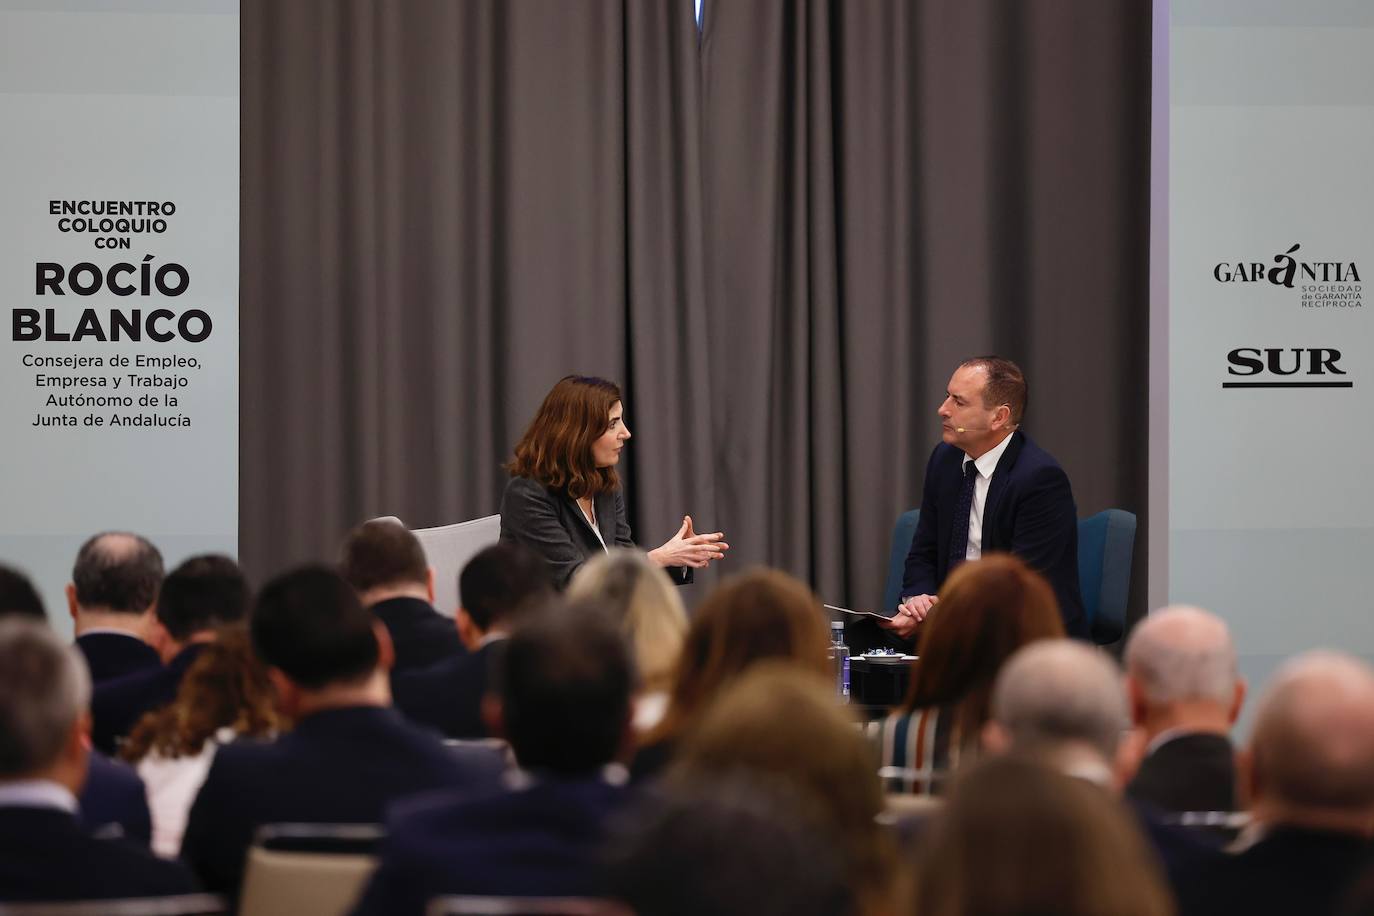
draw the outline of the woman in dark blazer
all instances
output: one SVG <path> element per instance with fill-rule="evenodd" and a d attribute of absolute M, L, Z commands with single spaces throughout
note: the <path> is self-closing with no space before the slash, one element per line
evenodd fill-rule
<path fill-rule="evenodd" d="M 620 389 L 612 382 L 594 377 L 566 376 L 553 387 L 515 449 L 515 458 L 505 467 L 512 475 L 501 501 L 501 539 L 518 542 L 546 559 L 557 587 L 563 589 L 582 562 L 612 546 L 633 547 L 624 498 L 615 468 L 630 432 L 624 421 Z M 690 583 L 693 571 L 723 557 L 728 547 L 721 533 L 695 534 L 690 516 L 686 516 L 674 537 L 647 553 L 652 562 L 665 568 L 678 584 Z"/>

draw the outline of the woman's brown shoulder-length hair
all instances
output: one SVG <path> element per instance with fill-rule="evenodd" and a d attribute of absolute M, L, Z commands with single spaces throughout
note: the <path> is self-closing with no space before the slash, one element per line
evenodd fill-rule
<path fill-rule="evenodd" d="M 782 659 L 827 676 L 833 671 L 827 654 L 829 646 L 827 622 L 819 601 L 807 585 L 781 571 L 756 567 L 733 576 L 716 587 L 699 606 L 690 625 L 676 667 L 667 710 L 661 723 L 646 737 L 645 743 L 676 739 L 722 689 L 759 660 Z"/>
<path fill-rule="evenodd" d="M 1012 554 L 992 553 L 956 567 L 940 591 L 939 600 L 924 623 L 905 706 L 908 711 L 935 706 L 957 706 L 962 735 L 972 741 L 986 720 L 993 683 L 1004 661 L 1020 647 L 1040 639 L 1065 636 L 1057 600 L 1045 579 Z"/>
<path fill-rule="evenodd" d="M 618 489 L 619 482 L 615 467 L 598 468 L 594 465 L 591 444 L 607 430 L 610 409 L 623 398 L 616 383 L 597 377 L 569 375 L 560 380 L 549 392 L 515 448 L 513 460 L 504 467 L 513 476 L 529 478 L 549 488 L 575 498 L 589 497 Z"/>

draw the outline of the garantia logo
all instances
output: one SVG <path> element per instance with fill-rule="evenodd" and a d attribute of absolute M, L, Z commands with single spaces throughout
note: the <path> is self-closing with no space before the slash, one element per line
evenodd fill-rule
<path fill-rule="evenodd" d="M 1342 357 L 1341 351 L 1333 348 L 1254 348 L 1242 347 L 1230 351 L 1227 356 L 1229 376 L 1246 377 L 1246 381 L 1227 381 L 1222 383 L 1222 388 L 1353 388 L 1353 381 L 1332 379 L 1328 376 L 1343 376 L 1348 373 L 1337 365 Z M 1301 378 L 1282 378 L 1294 376 Z"/>
<path fill-rule="evenodd" d="M 1273 257 L 1274 267 L 1269 267 L 1262 261 L 1244 262 L 1220 262 L 1214 267 L 1213 274 L 1218 282 L 1262 282 L 1266 280 L 1273 285 L 1294 288 L 1296 281 L 1310 281 L 1314 283 L 1357 283 L 1362 282 L 1355 262 L 1327 261 L 1306 262 L 1295 259 L 1292 255 L 1300 249 L 1300 244 L 1294 244 L 1286 252 Z"/>

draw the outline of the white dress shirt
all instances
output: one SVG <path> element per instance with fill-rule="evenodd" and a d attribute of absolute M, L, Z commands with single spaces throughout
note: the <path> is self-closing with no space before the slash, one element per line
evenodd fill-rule
<path fill-rule="evenodd" d="M 17 780 L 0 785 L 0 807 L 24 807 L 57 809 L 75 815 L 79 809 L 76 797 L 65 786 L 50 780 L 32 779 L 30 780 Z"/>
<path fill-rule="evenodd" d="M 1002 455 L 1008 446 L 1011 438 L 1010 432 L 998 444 L 975 460 L 966 454 L 961 465 L 961 472 L 965 471 L 968 462 L 973 461 L 977 471 L 968 529 L 968 540 L 965 560 L 978 560 L 982 554 L 982 518 L 991 478 Z"/>

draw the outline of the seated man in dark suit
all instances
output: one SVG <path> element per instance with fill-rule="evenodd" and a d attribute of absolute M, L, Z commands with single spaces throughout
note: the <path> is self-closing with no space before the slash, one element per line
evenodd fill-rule
<path fill-rule="evenodd" d="M 182 858 L 192 866 L 209 890 L 237 894 L 248 848 L 258 827 L 273 823 L 381 823 L 385 804 L 407 795 L 440 788 L 470 789 L 493 785 L 500 775 L 498 759 L 489 770 L 457 759 L 432 732 L 410 724 L 391 708 L 387 674 L 392 651 L 386 629 L 360 604 L 356 592 L 334 572 L 321 567 L 306 567 L 280 576 L 263 587 L 249 620 L 254 648 L 267 666 L 283 713 L 297 725 L 273 743 L 236 742 L 220 748 L 190 812 L 182 846 Z"/>
<path fill-rule="evenodd" d="M 379 914 L 422 913 L 427 900 L 443 895 L 596 896 L 604 891 L 598 863 L 607 820 L 628 798 L 625 768 L 610 765 L 624 758 L 631 742 L 630 703 L 633 675 L 627 648 L 615 625 L 595 605 L 551 607 L 513 632 L 500 659 L 491 714 L 511 745 L 521 769 L 507 790 L 485 794 L 433 793 L 396 806 L 389 815 L 380 866 L 366 892 L 358 912 Z"/>
<path fill-rule="evenodd" d="M 98 752 L 91 752 L 80 796 L 78 818 L 89 831 L 101 836 L 123 836 L 148 846 L 151 838 L 151 818 L 143 781 L 132 768 L 109 759 Z M 24 618 L 43 624 L 47 623 L 46 611 L 41 598 L 28 578 L 19 571 L 0 565 L 0 620 L 12 617 Z"/>
<path fill-rule="evenodd" d="M 130 732 L 142 716 L 173 701 L 183 677 L 206 645 L 215 639 L 219 628 L 243 621 L 247 611 L 250 590 L 241 569 L 232 559 L 217 554 L 191 557 L 166 576 L 159 593 L 150 639 L 165 666 L 135 672 L 97 684 L 92 702 L 93 738 L 96 747 L 106 754 L 115 754 L 117 743 Z"/>
<path fill-rule="evenodd" d="M 85 900 L 176 895 L 195 891 L 194 882 L 182 864 L 160 861 L 145 848 L 121 839 L 95 839 L 77 822 L 77 794 L 87 773 L 89 675 L 79 655 L 39 622 L 12 618 L 0 621 L 0 902 L 50 900 Z"/>
<path fill-rule="evenodd" d="M 140 536 L 125 532 L 106 532 L 92 537 L 80 548 L 66 592 L 70 613 L 73 618 L 77 646 L 86 657 L 94 684 L 135 671 L 160 667 L 161 661 L 157 652 L 149 643 L 154 616 L 153 610 L 164 571 L 162 556 L 156 547 Z"/>
<path fill-rule="evenodd" d="M 365 522 L 350 533 L 344 545 L 340 567 L 343 576 L 358 592 L 363 605 L 386 625 L 395 653 L 394 671 L 417 669 L 466 653 L 452 620 L 434 609 L 434 572 L 428 565 L 422 546 L 413 534 L 401 524 L 387 518 Z"/>
<path fill-rule="evenodd" d="M 1238 841 L 1239 853 L 1217 853 L 1198 862 L 1176 885 L 1180 916 L 1225 913 L 1253 915 L 1302 913 L 1320 916 L 1333 913 L 1371 855 L 1374 830 L 1374 671 L 1363 661 L 1336 652 L 1312 652 L 1290 661 L 1275 675 L 1259 704 L 1249 746 L 1239 758 L 1240 777 L 1250 790 L 1251 822 Z"/>
<path fill-rule="evenodd" d="M 1007 359 L 991 356 L 967 360 L 955 370 L 938 413 L 942 424 L 942 443 L 936 446 L 926 466 L 919 522 L 906 561 L 899 609 L 892 621 L 872 624 L 869 617 L 851 626 L 850 646 L 881 644 L 909 650 L 948 573 L 960 563 L 992 551 L 1010 551 L 1043 575 L 1054 590 L 1068 635 L 1085 639 L 1089 636 L 1083 607 L 1077 565 L 1077 513 L 1068 477 L 1055 459 L 1019 430 L 1027 404 L 1027 385 L 1020 367 Z"/>
<path fill-rule="evenodd" d="M 436 728 L 450 738 L 479 738 L 489 735 L 480 710 L 486 691 L 493 658 L 523 607 L 538 603 L 552 595 L 552 582 L 546 562 L 516 542 L 500 542 L 479 552 L 466 565 L 459 576 L 460 607 L 457 612 L 457 630 L 470 653 L 439 662 L 429 668 L 393 674 L 392 683 L 395 706 L 413 720 Z"/>
<path fill-rule="evenodd" d="M 1143 757 L 1126 790 L 1130 798 L 1150 804 L 1162 812 L 1230 812 L 1239 809 L 1235 783 L 1234 749 L 1228 735 L 1239 714 L 1245 695 L 1245 683 L 1238 675 L 1235 651 L 1223 620 L 1198 608 L 1178 607 L 1156 611 L 1134 628 L 1126 649 L 1126 686 L 1138 740 L 1143 743 Z"/>

